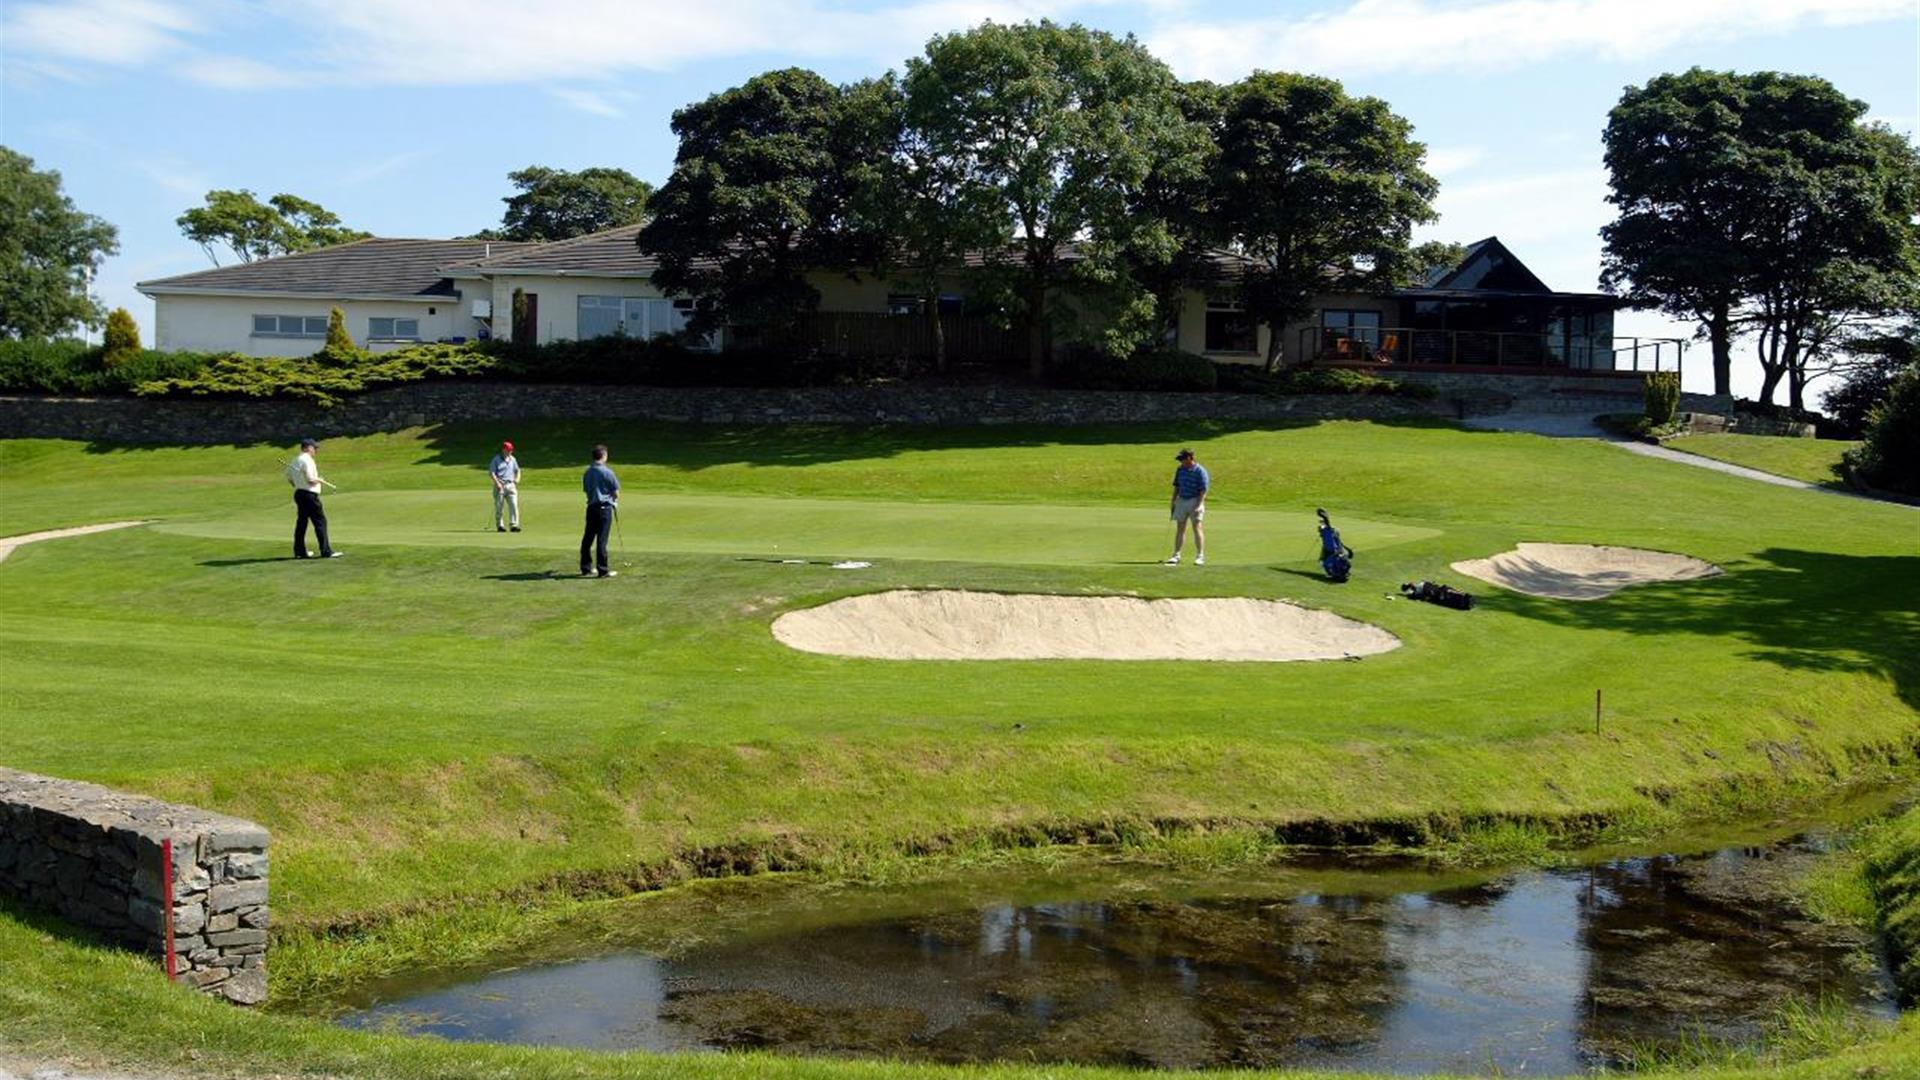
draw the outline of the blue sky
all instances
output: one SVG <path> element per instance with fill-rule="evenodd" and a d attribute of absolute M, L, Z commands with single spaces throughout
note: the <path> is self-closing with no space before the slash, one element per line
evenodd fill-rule
<path fill-rule="evenodd" d="M 1496 233 L 1556 289 L 1594 289 L 1606 203 L 1598 133 L 1622 87 L 1685 66 L 1818 73 L 1871 106 L 1871 115 L 1912 136 L 1920 110 L 1920 11 L 1913 0 L 1146 0 L 915 0 L 891 4 L 826 0 L 461 0 L 8 0 L 0 6 L 0 141 L 61 172 L 75 202 L 119 226 L 122 248 L 99 275 L 101 298 L 132 310 L 150 338 L 152 307 L 132 283 L 207 266 L 200 248 L 180 236 L 173 219 L 214 187 L 301 194 L 377 235 L 445 237 L 498 224 L 508 171 L 527 165 L 615 165 L 660 182 L 676 149 L 667 121 L 675 108 L 770 68 L 800 64 L 840 82 L 896 68 L 932 34 L 981 22 L 1046 16 L 1136 35 L 1184 77 L 1232 80 L 1256 68 L 1311 71 L 1342 78 L 1352 91 L 1380 96 L 1413 122 L 1443 183 L 1440 222 L 1422 235 L 1465 241 Z M 1627 314 L 1621 333 L 1685 333 L 1654 315 Z M 1689 387 L 1706 378 L 1704 356 L 1689 368 Z"/>

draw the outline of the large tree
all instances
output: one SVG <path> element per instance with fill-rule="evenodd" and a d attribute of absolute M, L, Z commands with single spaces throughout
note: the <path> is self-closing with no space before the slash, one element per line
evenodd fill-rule
<path fill-rule="evenodd" d="M 591 167 L 575 172 L 540 166 L 531 166 L 507 174 L 517 193 L 505 198 L 506 207 L 501 228 L 480 233 L 485 238 L 549 243 L 642 221 L 654 186 L 621 168 Z"/>
<path fill-rule="evenodd" d="M 116 229 L 106 221 L 78 210 L 63 190 L 58 171 L 34 169 L 32 159 L 0 145 L 0 338 L 45 338 L 63 334 L 80 325 L 98 325 L 103 314 L 99 302 L 88 293 L 89 282 L 105 256 L 118 252 Z"/>
<path fill-rule="evenodd" d="M 1716 393 L 1731 393 L 1732 343 L 1743 329 L 1755 332 L 1767 400 L 1784 378 L 1797 403 L 1805 384 L 1805 365 L 1861 305 L 1878 305 L 1897 292 L 1912 256 L 1913 156 L 1903 140 L 1860 124 L 1866 107 L 1817 77 L 1767 72 L 1745 74 L 1694 69 L 1629 88 L 1610 114 L 1604 140 L 1617 220 L 1604 228 L 1603 280 L 1631 300 L 1694 322 L 1710 343 Z"/>
<path fill-rule="evenodd" d="M 1821 80 L 1814 87 L 1801 87 L 1761 104 L 1787 114 L 1773 126 L 1798 133 L 1788 146 L 1776 149 L 1763 224 L 1755 240 L 1751 293 L 1743 310 L 1743 323 L 1753 334 L 1763 377 L 1760 399 L 1769 402 L 1784 379 L 1790 408 L 1804 410 L 1808 383 L 1833 371 L 1840 344 L 1920 306 L 1920 245 L 1913 219 L 1920 206 L 1920 157 L 1906 140 L 1885 128 L 1857 123 L 1865 104 L 1848 101 Z M 1822 100 L 1811 107 L 1804 102 L 1810 97 Z"/>
<path fill-rule="evenodd" d="M 243 262 L 364 239 L 371 234 L 344 226 L 336 214 L 309 200 L 286 193 L 277 194 L 263 203 L 249 190 L 209 190 L 203 205 L 183 212 L 175 221 L 186 237 L 198 243 L 214 265 L 220 265 L 217 248 L 222 246 Z"/>
<path fill-rule="evenodd" d="M 1010 218 L 1015 231 L 1009 249 L 990 252 L 984 278 L 1028 324 L 1030 367 L 1040 375 L 1055 331 L 1093 341 L 1116 353 L 1144 341 L 1157 330 L 1158 310 L 1152 292 L 1133 270 L 1139 263 L 1163 263 L 1174 257 L 1178 244 L 1165 219 L 1134 212 L 1151 176 L 1180 171 L 1180 161 L 1198 163 L 1205 149 L 1205 133 L 1183 115 L 1177 82 L 1167 68 L 1131 38 L 1046 21 L 1012 26 L 989 24 L 930 40 L 924 56 L 908 61 L 905 83 L 909 110 L 931 157 L 953 170 L 963 205 L 978 208 L 984 226 Z M 1055 294 L 1066 294 L 1071 302 L 1054 304 Z"/>
<path fill-rule="evenodd" d="M 1311 315 L 1315 293 L 1388 287 L 1406 270 L 1412 226 L 1435 219 L 1431 204 L 1438 182 L 1423 169 L 1425 146 L 1412 138 L 1412 125 L 1376 97 L 1350 97 L 1337 81 L 1319 76 L 1261 72 L 1223 89 L 1213 136 L 1218 148 L 1210 180 L 1210 211 L 1219 238 L 1254 261 L 1242 287 L 1249 315 L 1274 328 L 1268 355 L 1269 368 L 1281 359 L 1286 348 L 1278 329 Z"/>
<path fill-rule="evenodd" d="M 638 248 L 660 260 L 652 281 L 668 293 L 693 297 L 697 302 L 690 330 L 703 333 L 725 323 L 773 328 L 790 326 L 818 307 L 819 293 L 804 276 L 811 269 L 850 271 L 873 265 L 878 253 L 877 236 L 859 227 L 853 211 L 857 175 L 885 148 L 871 144 L 864 124 L 848 123 L 847 93 L 809 70 L 789 69 L 769 72 L 675 112 L 672 125 L 680 140 L 673 173 L 651 200 L 651 217 L 637 237 Z"/>
<path fill-rule="evenodd" d="M 883 237 L 876 271 L 920 299 L 922 313 L 930 326 L 936 368 L 946 369 L 945 330 L 939 297 L 965 274 L 968 253 L 1005 248 L 1013 232 L 1006 205 L 982 185 L 970 183 L 960 163 L 940 155 L 927 137 L 927 119 L 914 113 L 898 80 L 891 74 L 848 87 L 847 119 L 865 143 L 882 149 L 854 169 L 854 213 L 862 228 Z"/>

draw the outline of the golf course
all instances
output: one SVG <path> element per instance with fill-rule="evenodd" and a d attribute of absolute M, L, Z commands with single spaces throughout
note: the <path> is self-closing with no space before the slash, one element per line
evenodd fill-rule
<path fill-rule="evenodd" d="M 536 934 L 610 904 L 685 906 L 724 876 L 868 883 L 1010 866 L 1062 848 L 1133 854 L 1150 865 L 1284 866 L 1303 847 L 1389 849 L 1465 872 L 1554 864 L 1574 851 L 1806 814 L 1847 793 L 1920 781 L 1920 510 L 1752 481 L 1623 452 L 1600 441 L 1469 430 L 1438 421 L 973 428 L 726 426 L 531 420 L 323 440 L 318 457 L 337 560 L 293 561 L 285 446 L 153 446 L 0 439 L 0 538 L 116 521 L 140 525 L 19 545 L 0 565 L 0 765 L 125 789 L 258 821 L 272 833 L 271 1002 L 250 1011 L 167 984 L 150 959 L 111 948 L 23 906 L 0 904 L 0 1048 L 167 1074 L 598 1077 L 739 1075 L 730 1055 L 611 1053 L 425 1039 L 329 1024 L 327 1003 L 408 969 L 484 967 Z M 1397 646 L 1301 661 L 880 659 L 789 648 L 771 628 L 782 615 L 888 590 L 1284 602 L 1386 632 Z M 1687 556 L 1717 571 L 1576 600 L 1524 594 L 1454 571 L 1525 544 L 1602 545 Z M 1899 1077 L 1920 1069 L 1920 1022 L 1908 1015 L 1787 1059 L 1668 1061 L 1719 1075 Z M 1102 1070 L 1039 1060 L 943 1067 L 756 1052 L 754 1076 L 1093 1076 Z M 606 443 L 623 488 L 610 579 L 578 576 L 582 468 L 593 443 Z M 1169 566 L 1168 478 L 1184 445 L 1210 470 L 1206 565 Z M 1920 906 L 1920 873 L 1855 881 L 1844 851 L 1821 871 L 1871 932 L 1901 901 Z M 518 447 L 524 532 L 496 533 L 485 463 L 503 438 Z M 1351 582 L 1330 583 L 1318 565 L 1317 506 L 1356 552 Z M 1398 586 L 1428 579 L 1474 594 L 1470 612 L 1407 600 Z M 1920 830 L 1874 833 L 1894 863 Z"/>

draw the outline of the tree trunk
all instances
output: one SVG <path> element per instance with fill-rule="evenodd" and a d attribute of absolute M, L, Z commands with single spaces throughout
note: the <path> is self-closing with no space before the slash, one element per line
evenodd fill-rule
<path fill-rule="evenodd" d="M 932 339 L 936 373 L 945 374 L 948 369 L 948 360 L 944 332 L 944 323 L 939 307 L 939 298 L 937 292 L 927 298 L 929 317 L 931 321 Z"/>
<path fill-rule="evenodd" d="M 1030 375 L 1037 380 L 1045 376 L 1046 369 L 1046 339 L 1044 322 L 1046 298 L 1046 280 L 1042 277 L 1030 282 L 1027 307 Z"/>
<path fill-rule="evenodd" d="M 1774 404 L 1774 394 L 1786 370 L 1775 365 L 1763 364 L 1763 381 L 1759 392 L 1758 399 L 1761 403 L 1770 405 Z"/>
<path fill-rule="evenodd" d="M 1731 396 L 1732 336 L 1729 304 L 1721 301 L 1713 308 L 1708 327 L 1714 383 L 1714 394 L 1720 396 Z"/>

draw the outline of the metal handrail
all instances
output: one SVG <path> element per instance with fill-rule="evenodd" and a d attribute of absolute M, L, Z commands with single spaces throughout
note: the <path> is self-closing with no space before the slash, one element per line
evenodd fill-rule
<path fill-rule="evenodd" d="M 1478 366 L 1523 369 L 1600 370 L 1641 372 L 1682 371 L 1685 339 L 1624 336 L 1601 334 L 1571 337 L 1542 332 L 1442 330 L 1401 327 L 1311 327 L 1301 330 L 1298 357 L 1312 362 L 1397 364 L 1427 366 Z"/>

